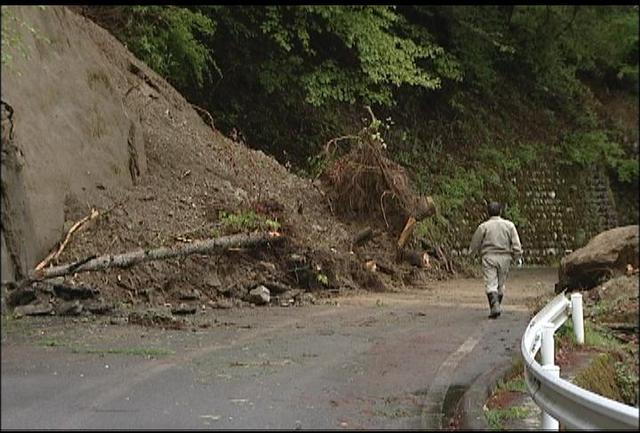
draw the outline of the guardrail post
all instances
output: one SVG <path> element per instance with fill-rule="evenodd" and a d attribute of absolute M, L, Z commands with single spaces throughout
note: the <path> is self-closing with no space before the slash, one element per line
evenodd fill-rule
<path fill-rule="evenodd" d="M 542 327 L 542 335 L 541 348 L 542 364 L 543 366 L 554 365 L 555 360 L 554 349 L 554 336 L 555 328 L 553 324 L 549 323 L 545 323 Z"/>
<path fill-rule="evenodd" d="M 544 411 L 542 413 L 542 430 L 548 430 L 559 431 L 559 422 L 554 418 Z M 560 378 L 560 370 L 559 366 L 553 365 L 545 365 L 541 368 L 551 376 L 555 378 Z"/>
<path fill-rule="evenodd" d="M 555 365 L 555 351 L 554 338 L 555 326 L 551 323 L 545 323 L 542 327 L 542 337 L 541 346 L 542 366 L 543 370 L 547 371 L 555 378 L 560 378 L 560 371 L 559 367 Z M 542 415 L 542 429 L 558 431 L 559 429 L 559 424 L 557 420 L 543 410 Z"/>
<path fill-rule="evenodd" d="M 571 293 L 571 314 L 576 342 L 581 345 L 584 344 L 584 330 L 583 313 L 583 309 L 582 294 L 578 293 Z"/>

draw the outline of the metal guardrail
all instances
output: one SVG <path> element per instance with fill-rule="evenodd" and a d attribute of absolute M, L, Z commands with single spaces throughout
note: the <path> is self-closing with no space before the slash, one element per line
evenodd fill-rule
<path fill-rule="evenodd" d="M 586 390 L 560 378 L 559 366 L 554 365 L 554 332 L 571 316 L 573 321 L 576 340 L 581 345 L 584 341 L 581 294 L 572 294 L 570 302 L 563 293 L 557 296 L 540 311 L 530 322 L 522 338 L 521 349 L 524 360 L 524 374 L 526 384 L 533 399 L 543 411 L 542 428 L 549 430 L 559 430 L 559 421 L 566 429 L 594 429 L 639 430 L 639 409 L 604 397 Z M 536 354 L 541 349 L 542 366 L 535 360 Z"/>

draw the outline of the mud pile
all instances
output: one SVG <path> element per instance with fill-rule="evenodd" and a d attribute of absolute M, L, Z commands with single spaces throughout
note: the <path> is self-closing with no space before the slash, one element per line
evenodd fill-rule
<path fill-rule="evenodd" d="M 222 135 L 206 112 L 192 105 L 106 31 L 66 7 L 10 7 L 15 23 L 27 23 L 33 32 L 15 26 L 30 56 L 3 67 L 2 100 L 11 109 L 11 136 L 3 133 L 3 269 L 3 281 L 19 280 L 48 258 L 47 266 L 86 261 L 97 256 L 168 247 L 241 232 L 278 231 L 287 241 L 254 248 L 232 248 L 216 254 L 196 254 L 167 260 L 149 261 L 129 267 L 71 274 L 33 287 L 32 295 L 12 294 L 10 306 L 32 304 L 43 306 L 41 314 L 74 314 L 91 310 L 106 312 L 118 307 L 163 306 L 178 311 L 228 307 L 247 303 L 287 305 L 308 302 L 341 291 L 373 288 L 381 291 L 434 277 L 428 271 L 392 261 L 395 233 L 376 229 L 366 244 L 356 246 L 353 239 L 370 221 L 350 221 L 336 217 L 323 183 L 295 176 L 273 158 Z M 86 289 L 92 296 L 65 299 L 58 294 L 73 287 Z M 364 263 L 375 259 L 391 272 L 383 274 L 367 267 Z M 78 227 L 78 222 L 97 212 L 97 216 Z"/>

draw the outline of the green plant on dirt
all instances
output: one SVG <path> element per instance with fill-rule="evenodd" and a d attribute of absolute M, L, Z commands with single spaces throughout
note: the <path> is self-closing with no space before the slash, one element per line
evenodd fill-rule
<path fill-rule="evenodd" d="M 107 74 L 104 70 L 90 70 L 87 75 L 87 81 L 90 88 L 95 90 L 97 85 L 101 85 L 106 89 L 110 91 L 114 91 L 112 85 Z"/>
<path fill-rule="evenodd" d="M 17 51 L 24 59 L 29 59 L 29 52 L 25 44 L 21 30 L 25 29 L 36 39 L 51 45 L 51 41 L 43 35 L 27 21 L 21 19 L 16 15 L 16 11 L 10 6 L 1 6 L 1 64 L 14 71 L 14 55 Z M 17 75 L 21 75 L 21 71 L 16 71 Z M 39 6 L 42 10 L 47 6 Z"/>
<path fill-rule="evenodd" d="M 612 335 L 607 329 L 596 324 L 589 320 L 584 320 L 584 346 L 601 349 L 620 349 L 624 345 Z M 557 330 L 555 335 L 556 346 L 561 347 L 573 348 L 578 345 L 575 341 L 573 323 L 571 320 L 567 320 L 562 327 Z"/>
<path fill-rule="evenodd" d="M 627 355 L 627 359 L 623 359 L 623 361 L 618 361 L 613 365 L 616 373 L 616 381 L 618 385 L 622 399 L 626 404 L 638 407 L 639 403 L 639 378 L 637 362 L 638 357 L 636 352 L 635 356 L 636 362 L 635 369 L 633 365 L 632 355 Z"/>
<path fill-rule="evenodd" d="M 117 354 L 137 356 L 143 356 L 149 358 L 154 357 L 167 356 L 175 353 L 174 351 L 166 349 L 137 347 L 129 347 L 111 348 L 103 349 L 87 347 L 72 347 L 71 352 L 78 354 L 97 354 L 102 356 L 109 354 Z"/>
<path fill-rule="evenodd" d="M 519 377 L 515 377 L 505 381 L 504 379 L 499 380 L 497 385 L 497 389 L 507 391 L 514 392 L 527 393 L 528 389 L 523 377 L 523 373 L 522 371 Z"/>
<path fill-rule="evenodd" d="M 69 349 L 73 354 L 95 354 L 103 356 L 109 354 L 117 354 L 138 356 L 153 357 L 165 356 L 173 354 L 174 352 L 168 349 L 156 348 L 132 347 L 95 348 L 71 343 L 55 337 L 48 337 L 38 340 L 37 345 L 47 347 L 64 347 Z"/>
<path fill-rule="evenodd" d="M 500 430 L 504 429 L 504 421 L 515 419 L 522 419 L 527 417 L 530 413 L 529 409 L 522 407 L 512 407 L 504 409 L 493 409 L 485 410 L 484 414 L 491 430 Z"/>
<path fill-rule="evenodd" d="M 280 227 L 280 223 L 276 220 L 271 219 L 252 210 L 235 213 L 231 213 L 226 211 L 219 211 L 219 220 L 223 227 L 223 231 L 230 234 L 234 233 L 260 231 L 277 231 Z"/>
<path fill-rule="evenodd" d="M 616 363 L 621 359 L 617 354 L 611 353 L 601 353 L 593 360 L 588 367 L 578 373 L 573 381 L 576 385 L 603 396 L 623 403 L 622 393 L 618 384 L 617 379 Z"/>
<path fill-rule="evenodd" d="M 324 286 L 328 286 L 329 284 L 329 280 L 327 275 L 323 273 L 319 272 L 316 276 L 317 281 L 320 283 Z"/>

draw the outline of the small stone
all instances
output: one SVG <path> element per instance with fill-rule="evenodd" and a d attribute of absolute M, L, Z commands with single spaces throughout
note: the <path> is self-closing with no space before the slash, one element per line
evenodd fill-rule
<path fill-rule="evenodd" d="M 56 308 L 56 313 L 61 316 L 76 316 L 80 314 L 83 310 L 83 306 L 77 300 L 72 302 L 63 302 L 59 304 Z"/>
<path fill-rule="evenodd" d="M 178 306 L 171 309 L 171 313 L 174 314 L 178 315 L 195 314 L 197 309 L 196 305 L 192 304 L 181 303 Z"/>
<path fill-rule="evenodd" d="M 34 304 L 16 307 L 13 312 L 15 317 L 30 316 L 45 315 L 49 315 L 54 314 L 54 310 L 52 305 L 48 303 L 42 303 L 38 304 Z"/>

